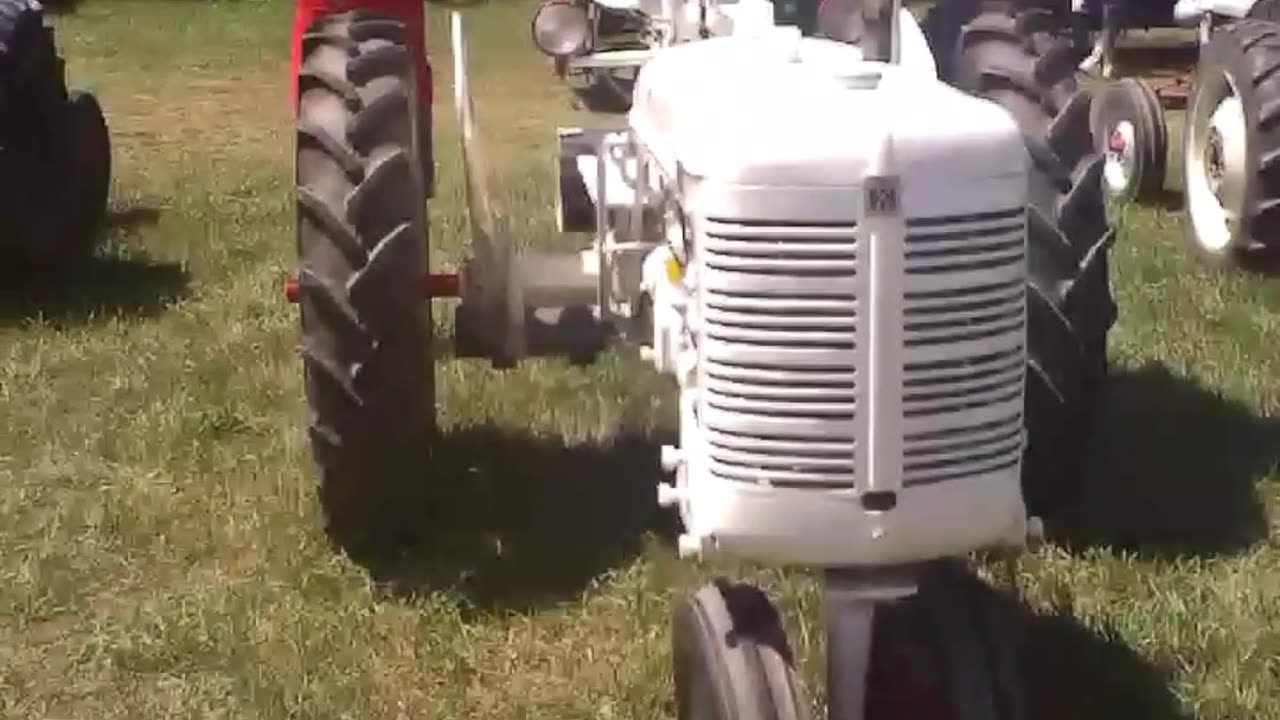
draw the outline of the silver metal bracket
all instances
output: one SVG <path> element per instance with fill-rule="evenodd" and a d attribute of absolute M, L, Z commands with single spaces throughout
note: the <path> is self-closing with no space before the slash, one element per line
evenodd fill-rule
<path fill-rule="evenodd" d="M 867 674 L 870 667 L 875 610 L 878 603 L 896 600 L 916 594 L 919 568 L 915 566 L 891 566 L 878 568 L 849 568 L 827 569 L 824 574 L 824 610 L 827 640 L 827 687 L 829 720 L 862 720 L 865 712 Z"/>

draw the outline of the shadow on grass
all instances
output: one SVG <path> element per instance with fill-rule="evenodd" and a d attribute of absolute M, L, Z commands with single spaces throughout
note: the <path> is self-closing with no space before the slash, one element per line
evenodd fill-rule
<path fill-rule="evenodd" d="M 1275 278 L 1280 277 L 1280 250 L 1270 247 L 1256 247 L 1241 253 L 1237 261 L 1239 269 L 1268 278 Z"/>
<path fill-rule="evenodd" d="M 1280 456 L 1280 421 L 1255 416 L 1247 407 L 1220 396 L 1170 372 L 1161 364 L 1150 364 L 1135 371 L 1115 372 L 1099 412 L 1093 451 L 1086 463 L 1086 474 L 1080 503 L 1062 522 L 1067 547 L 1106 546 L 1152 556 L 1212 556 L 1240 552 L 1267 536 L 1267 511 L 1255 491 L 1255 482 L 1275 468 Z"/>
<path fill-rule="evenodd" d="M 1166 40 L 1153 42 L 1149 41 L 1124 45 L 1117 51 L 1117 77 L 1172 75 L 1178 72 L 1191 72 L 1198 62 L 1199 49 L 1193 38 L 1172 42 Z"/>
<path fill-rule="evenodd" d="M 1024 630 L 1024 679 L 1029 717 L 1039 720 L 1133 720 L 1137 718 L 1156 720 L 1191 720 L 1194 716 L 1182 711 L 1181 704 L 1171 689 L 1172 672 L 1158 667 L 1139 654 L 1112 631 L 1095 632 L 1070 616 L 1033 614 L 1025 605 L 1022 609 Z"/>
<path fill-rule="evenodd" d="M 151 227 L 158 223 L 160 216 L 160 210 L 154 207 L 143 205 L 130 205 L 130 206 L 108 209 L 105 226 L 110 229 L 130 230 L 141 227 Z"/>
<path fill-rule="evenodd" d="M 916 595 L 878 608 L 873 640 L 876 644 L 869 682 L 869 706 L 877 709 L 876 717 L 952 717 L 953 713 L 935 710 L 927 689 L 945 693 L 947 674 L 967 685 L 965 696 L 990 692 L 993 682 L 1001 717 L 1043 720 L 1190 720 L 1171 688 L 1172 672 L 1134 651 L 1112 631 L 1089 628 L 1066 612 L 1033 608 L 1004 583 L 994 585 L 981 580 L 965 562 L 942 561 L 923 568 Z M 920 669 L 933 676 L 928 683 L 910 682 Z M 905 702 L 914 712 L 903 713 Z M 966 677 L 959 669 L 975 671 Z M 932 662 L 918 662 L 932 655 Z"/>
<path fill-rule="evenodd" d="M 394 596 L 403 597 L 443 589 L 458 590 L 480 610 L 529 609 L 579 594 L 595 578 L 640 553 L 647 534 L 673 538 L 676 527 L 673 515 L 657 506 L 658 441 L 643 436 L 625 436 L 604 444 L 565 446 L 560 438 L 541 438 L 490 429 L 473 429 L 444 435 L 433 452 L 431 491 L 413 516 L 434 519 L 415 547 L 395 553 L 377 550 L 354 559 L 368 570 L 373 580 Z"/>
<path fill-rule="evenodd" d="M 1137 718 L 1168 720 L 1191 720 L 1192 716 L 1182 711 L 1178 700 L 1171 690 L 1171 672 L 1156 665 L 1135 651 L 1110 629 L 1090 629 L 1068 613 L 1034 610 L 1010 591 L 993 587 L 975 579 L 971 581 L 979 594 L 979 601 L 987 605 L 997 626 L 1012 629 L 1021 646 L 1018 656 L 1027 717 L 1039 720 L 1131 720 Z"/>
<path fill-rule="evenodd" d="M 1167 187 L 1163 187 L 1155 193 L 1153 197 L 1142 200 L 1140 204 L 1143 208 L 1163 210 L 1167 212 L 1179 212 L 1183 210 L 1185 205 L 1185 199 L 1181 191 Z"/>
<path fill-rule="evenodd" d="M 65 326 L 87 322 L 97 317 L 121 314 L 136 316 L 153 316 L 187 294 L 190 274 L 180 264 L 155 262 L 144 257 L 92 256 L 76 267 L 60 269 L 57 273 L 16 275 L 7 272 L 0 282 L 0 325 L 17 324 L 37 319 Z"/>
<path fill-rule="evenodd" d="M 43 0 L 42 4 L 47 12 L 54 15 L 73 14 L 85 0 Z"/>

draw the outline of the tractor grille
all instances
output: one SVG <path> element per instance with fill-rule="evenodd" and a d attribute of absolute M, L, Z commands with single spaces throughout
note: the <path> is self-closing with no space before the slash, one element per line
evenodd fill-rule
<path fill-rule="evenodd" d="M 860 319 L 857 242 L 852 225 L 796 226 L 706 221 L 701 227 L 702 399 L 700 419 L 708 445 L 710 473 L 725 479 L 795 487 L 849 488 L 855 485 L 859 375 L 855 340 Z M 909 220 L 903 283 L 903 483 L 908 486 L 929 484 L 1014 467 L 1021 459 L 1025 307 L 1025 230 L 1021 209 L 976 215 Z"/>
<path fill-rule="evenodd" d="M 854 482 L 854 444 L 857 380 L 854 355 L 858 308 L 854 285 L 856 274 L 856 243 L 853 225 L 800 226 L 708 221 L 702 224 L 702 317 L 705 329 L 701 348 L 704 393 L 701 419 L 708 443 L 711 473 L 724 479 L 786 486 L 851 487 Z"/>
<path fill-rule="evenodd" d="M 1010 468 L 1019 463 L 1022 447 L 1022 390 L 1025 371 L 1025 229 L 1022 209 L 968 216 L 909 220 L 908 226 L 904 304 L 904 360 L 903 385 L 904 441 L 904 485 L 921 485 Z"/>

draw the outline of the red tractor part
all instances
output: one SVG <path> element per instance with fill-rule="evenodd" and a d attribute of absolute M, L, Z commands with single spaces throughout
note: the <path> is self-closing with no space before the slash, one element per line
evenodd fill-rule
<path fill-rule="evenodd" d="M 421 286 L 424 299 L 447 298 L 455 298 L 460 297 L 460 277 L 458 273 L 425 274 L 421 279 Z M 299 302 L 300 285 L 296 278 L 289 278 L 285 283 L 285 296 L 288 302 L 295 303 Z"/>

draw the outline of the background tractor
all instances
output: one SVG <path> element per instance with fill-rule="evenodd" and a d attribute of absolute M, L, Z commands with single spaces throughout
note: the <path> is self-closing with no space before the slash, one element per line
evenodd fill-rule
<path fill-rule="evenodd" d="M 1188 234 L 1192 245 L 1210 262 L 1230 264 L 1280 243 L 1280 173 L 1280 120 L 1270 117 L 1280 100 L 1280 82 L 1273 69 L 1280 60 L 1280 0 L 1043 0 L 1013 5 L 1035 7 L 1043 24 L 1037 34 L 1077 45 L 1082 78 L 1096 93 L 1090 121 L 1098 151 L 1106 158 L 1103 180 L 1108 196 L 1117 201 L 1164 201 L 1170 137 L 1165 108 L 1188 110 L 1178 141 L 1183 159 L 1181 176 L 1183 203 L 1191 219 Z M 703 2 L 686 15 L 670 12 L 661 0 L 551 0 L 543 4 L 532 22 L 536 46 L 555 59 L 557 70 L 576 80 L 573 85 L 590 109 L 626 111 L 635 70 L 656 48 L 713 34 L 737 3 Z M 938 68 L 947 76 L 959 60 L 949 28 L 1007 0 L 949 0 L 934 3 L 921 24 L 930 38 Z M 823 6 L 839 7 L 840 0 L 797 0 L 774 3 L 776 20 L 824 35 L 861 32 L 837 11 L 822 12 Z M 1198 28 L 1190 58 L 1166 31 L 1180 28 Z M 1165 33 L 1137 47 L 1119 42 L 1136 31 Z M 1124 76 L 1135 65 L 1151 78 Z"/>
<path fill-rule="evenodd" d="M 630 107 L 632 91 L 638 69 L 657 49 L 673 44 L 707 37 L 724 32 L 736 7 L 734 2 L 672 3 L 662 0 L 547 0 L 540 5 L 531 22 L 531 34 L 535 46 L 553 59 L 555 72 L 565 79 L 585 108 L 598 112 L 624 112 Z M 818 0 L 779 0 L 773 4 L 774 19 L 780 24 L 796 25 L 804 34 L 813 34 L 817 25 Z"/>
<path fill-rule="evenodd" d="M 473 255 L 456 273 L 429 273 L 416 82 L 402 22 L 359 11 L 320 17 L 303 39 L 297 144 L 299 277 L 288 292 L 300 304 L 309 426 L 328 531 L 349 550 L 411 538 L 425 522 L 400 512 L 428 487 L 435 411 L 426 298 L 457 295 L 455 350 L 506 367 L 538 354 L 589 361 L 612 341 L 631 341 L 679 390 L 680 442 L 662 450 L 658 503 L 680 511 L 680 555 L 725 554 L 770 563 L 819 567 L 826 581 L 829 718 L 885 720 L 923 711 L 938 717 L 1019 718 L 1016 644 L 957 559 L 981 548 L 1021 546 L 1072 499 L 1098 394 L 1107 374 L 1106 341 L 1115 316 L 1106 263 L 1111 240 L 1102 193 L 1102 166 L 1089 129 L 1090 95 L 1077 89 L 1075 47 L 1054 35 L 1054 17 L 1034 2 L 942 4 L 952 22 L 921 26 L 897 1 L 825 5 L 812 20 L 826 38 L 784 22 L 767 0 L 667 3 L 646 20 L 666 32 L 639 65 L 629 113 L 612 128 L 559 130 L 560 227 L 592 234 L 591 244 L 574 254 L 522 250 L 501 231 L 485 180 L 489 171 L 471 96 L 461 15 L 453 14 L 454 99 L 460 130 Z M 672 629 L 678 716 L 686 719 L 808 716 L 778 612 L 759 589 L 721 580 L 677 602 Z M 545 19 L 535 36 L 557 41 Z"/>
<path fill-rule="evenodd" d="M 50 270 L 88 255 L 94 248 L 106 210 L 111 176 L 111 152 L 109 135 L 102 109 L 92 93 L 67 89 L 64 62 L 58 54 L 53 29 L 46 24 L 46 8 L 34 0 L 0 0 L 0 264 Z M 75 3 L 54 3 L 54 10 L 69 10 Z"/>
<path fill-rule="evenodd" d="M 1229 264 L 1280 244 L 1280 75 L 1280 1 L 1271 0 L 1076 0 L 1071 8 L 1078 37 L 1092 38 L 1093 52 L 1081 67 L 1105 80 L 1099 87 L 1092 120 L 1098 149 L 1107 157 L 1106 188 L 1118 200 L 1156 201 L 1165 191 L 1169 131 L 1166 125 L 1165 108 L 1187 109 L 1180 142 L 1182 160 L 1182 191 L 1191 242 L 1210 262 Z M 1136 30 L 1162 30 L 1198 27 L 1190 59 L 1166 38 L 1132 46 L 1121 45 L 1118 41 Z M 1134 67 L 1156 78 L 1124 77 Z"/>

